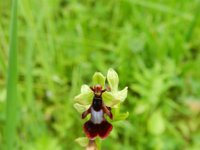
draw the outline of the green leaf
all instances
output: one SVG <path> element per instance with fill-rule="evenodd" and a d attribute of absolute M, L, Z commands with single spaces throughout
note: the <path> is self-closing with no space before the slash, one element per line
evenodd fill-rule
<path fill-rule="evenodd" d="M 5 132 L 5 145 L 4 149 L 8 150 L 12 150 L 15 149 L 16 145 L 16 138 L 17 132 L 16 134 L 17 128 L 17 124 L 19 108 L 19 102 L 17 97 L 18 95 L 17 85 L 18 81 L 18 72 L 17 65 L 18 67 L 17 54 L 17 37 L 18 39 L 17 32 L 17 20 L 18 22 L 17 15 L 18 17 L 17 12 L 18 1 L 16 0 L 12 0 L 11 22 L 10 31 L 10 41 L 8 60 L 7 89 L 7 94 L 6 109 L 6 113 Z"/>
<path fill-rule="evenodd" d="M 110 68 L 108 71 L 107 75 L 107 79 L 112 92 L 116 92 L 118 89 L 119 78 L 117 73 L 116 73 L 114 69 Z"/>
<path fill-rule="evenodd" d="M 77 142 L 80 146 L 85 147 L 88 145 L 89 141 L 90 140 L 86 137 L 80 137 L 76 139 L 75 138 L 75 142 Z"/>
<path fill-rule="evenodd" d="M 96 85 L 98 84 L 102 86 L 103 87 L 104 87 L 106 78 L 104 77 L 102 73 L 98 72 L 96 72 L 93 76 L 93 84 Z"/>
<path fill-rule="evenodd" d="M 164 118 L 163 117 L 160 111 L 156 111 L 156 113 L 155 111 L 149 119 L 148 122 L 148 130 L 151 134 L 158 135 L 162 134 L 164 132 L 165 128 Z"/>
<path fill-rule="evenodd" d="M 103 93 L 102 96 L 104 102 L 106 106 L 112 107 L 120 103 L 120 100 L 115 98 L 111 92 L 107 92 L 107 91 Z"/>

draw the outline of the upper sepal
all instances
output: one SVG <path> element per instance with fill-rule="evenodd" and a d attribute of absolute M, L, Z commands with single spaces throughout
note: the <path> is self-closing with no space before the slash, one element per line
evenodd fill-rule
<path fill-rule="evenodd" d="M 94 72 L 96 73 L 93 75 L 93 85 L 97 85 L 98 84 L 102 86 L 102 89 L 105 85 L 105 82 L 106 78 L 104 77 L 102 73 L 98 72 Z"/>
<path fill-rule="evenodd" d="M 107 74 L 107 78 L 111 91 L 111 92 L 114 97 L 114 99 L 117 99 L 121 101 L 119 102 L 122 102 L 126 99 L 128 90 L 128 87 L 125 87 L 123 90 L 119 91 L 118 90 L 119 79 L 118 75 L 114 69 L 109 69 Z"/>
<path fill-rule="evenodd" d="M 114 69 L 110 68 L 108 71 L 107 75 L 107 79 L 110 86 L 112 92 L 116 92 L 118 89 L 119 79 L 118 75 L 115 71 Z"/>

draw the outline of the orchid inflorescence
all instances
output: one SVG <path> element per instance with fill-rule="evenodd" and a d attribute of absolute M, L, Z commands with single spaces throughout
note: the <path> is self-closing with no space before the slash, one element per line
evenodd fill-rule
<path fill-rule="evenodd" d="M 108 86 L 106 86 L 106 78 L 102 73 L 98 72 L 96 72 L 93 76 L 92 80 L 93 86 L 89 87 L 88 85 L 82 85 L 81 89 L 81 93 L 79 95 L 75 96 L 75 102 L 74 106 L 76 110 L 80 113 L 82 113 L 82 119 L 86 118 L 88 114 L 92 114 L 89 120 L 83 125 L 83 129 L 86 135 L 86 137 L 81 137 L 76 139 L 75 141 L 79 143 L 79 144 L 83 146 L 87 146 L 89 142 L 89 140 L 92 141 L 99 137 L 102 139 L 104 139 L 109 135 L 112 130 L 113 127 L 111 123 L 115 121 L 124 120 L 128 117 L 128 112 L 124 113 L 120 113 L 120 103 L 121 103 L 126 99 L 128 90 L 128 87 L 125 87 L 123 90 L 119 91 L 118 89 L 119 79 L 118 75 L 115 71 L 114 69 L 109 69 L 107 74 L 107 78 Z M 108 123 L 108 119 L 106 115 L 110 118 Z M 106 114 L 105 116 L 103 115 Z"/>

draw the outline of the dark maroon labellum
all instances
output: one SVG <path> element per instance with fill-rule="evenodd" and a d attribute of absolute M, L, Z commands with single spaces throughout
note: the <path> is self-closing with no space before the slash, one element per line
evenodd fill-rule
<path fill-rule="evenodd" d="M 105 119 L 104 114 L 107 114 L 112 120 L 112 117 L 111 108 L 106 106 L 103 101 L 102 98 L 102 93 L 106 91 L 107 90 L 102 90 L 102 87 L 99 85 L 95 85 L 97 86 L 91 87 L 91 89 L 94 93 L 93 101 L 89 109 L 82 113 L 82 118 L 84 118 L 90 113 L 91 113 L 91 117 L 90 120 L 85 123 L 83 127 L 84 131 L 86 135 L 89 139 L 95 139 L 96 136 L 98 136 L 103 139 L 107 137 L 112 130 L 112 125 Z"/>

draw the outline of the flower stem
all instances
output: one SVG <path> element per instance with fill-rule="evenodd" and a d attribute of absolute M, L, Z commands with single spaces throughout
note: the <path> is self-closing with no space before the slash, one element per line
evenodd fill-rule
<path fill-rule="evenodd" d="M 99 138 L 97 138 L 96 141 L 97 149 L 100 150 L 101 150 L 101 144 L 102 140 Z"/>
<path fill-rule="evenodd" d="M 87 147 L 86 146 L 86 150 L 99 150 L 97 147 L 96 142 L 95 144 L 95 140 L 90 140 Z"/>
<path fill-rule="evenodd" d="M 86 150 L 101 150 L 101 141 L 102 143 L 101 139 L 97 138 L 96 140 L 90 140 L 87 147 L 86 146 Z"/>

